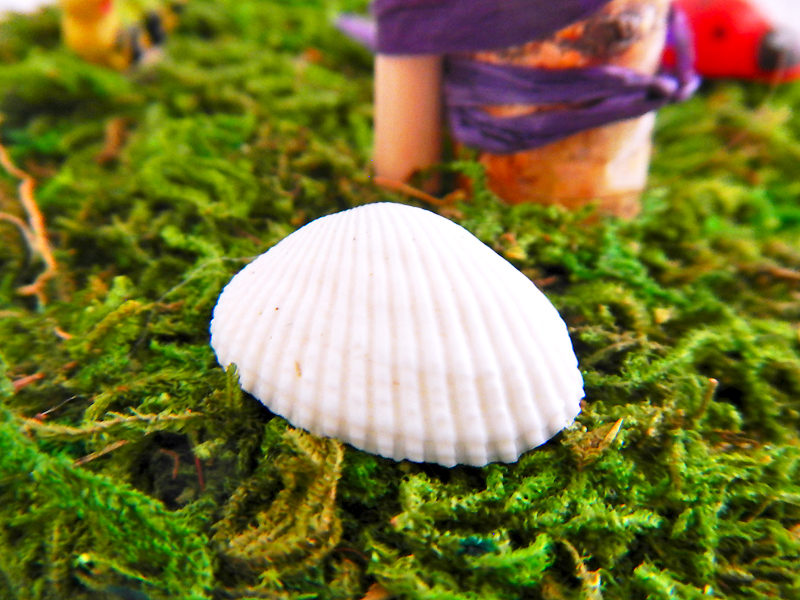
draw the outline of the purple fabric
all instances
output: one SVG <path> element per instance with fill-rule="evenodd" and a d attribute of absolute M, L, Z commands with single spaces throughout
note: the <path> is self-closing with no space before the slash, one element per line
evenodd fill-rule
<path fill-rule="evenodd" d="M 676 55 L 676 68 L 674 72 L 645 75 L 626 68 L 611 66 L 557 70 L 491 64 L 458 57 L 448 57 L 445 74 L 445 102 L 452 134 L 459 142 L 496 154 L 508 154 L 542 146 L 584 130 L 643 115 L 669 103 L 687 99 L 696 89 L 700 82 L 692 68 L 691 41 L 678 14 L 673 12 L 670 24 Z M 503 104 L 535 105 L 539 110 L 530 114 L 513 117 L 492 116 L 483 107 Z"/>
<path fill-rule="evenodd" d="M 681 87 L 675 77 L 665 75 L 645 76 L 624 68 L 606 67 L 553 71 L 487 64 L 470 61 L 451 61 L 446 78 L 446 101 L 449 121 L 453 136 L 460 142 L 496 154 L 508 154 L 543 146 L 578 132 L 639 116 L 686 97 L 696 85 L 696 78 L 690 85 Z M 490 104 L 536 104 L 540 111 L 515 117 L 500 117 L 489 114 L 482 107 Z M 554 108 L 546 110 L 548 104 Z"/>
<path fill-rule="evenodd" d="M 377 26 L 374 20 L 363 16 L 351 14 L 343 14 L 338 17 L 335 23 L 336 27 L 347 36 L 365 47 L 373 53 L 377 52 Z"/>
<path fill-rule="evenodd" d="M 611 0 L 374 0 L 372 11 L 377 21 L 376 50 L 382 54 L 441 54 L 465 51 L 486 50 L 513 46 L 548 36 L 570 24 L 588 17 Z"/>

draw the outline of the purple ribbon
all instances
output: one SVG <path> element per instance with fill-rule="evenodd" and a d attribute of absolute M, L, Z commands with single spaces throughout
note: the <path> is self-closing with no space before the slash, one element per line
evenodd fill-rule
<path fill-rule="evenodd" d="M 581 131 L 640 116 L 688 96 L 696 86 L 696 79 L 689 86 L 680 86 L 676 78 L 668 75 L 641 75 L 629 69 L 610 66 L 584 69 L 548 70 L 489 64 L 466 60 L 450 58 L 445 79 L 445 93 L 449 122 L 454 138 L 460 142 L 496 154 L 507 154 L 543 146 Z M 493 116 L 483 108 L 491 104 L 536 104 L 539 111 L 524 115 L 511 117 Z"/>
<path fill-rule="evenodd" d="M 360 15 L 346 13 L 339 16 L 336 20 L 335 24 L 336 28 L 350 38 L 363 46 L 373 53 L 377 53 L 377 25 L 374 20 Z"/>
<path fill-rule="evenodd" d="M 624 67 L 608 66 L 557 70 L 492 64 L 454 56 L 447 57 L 444 81 L 448 120 L 454 138 L 463 144 L 496 154 L 508 154 L 543 146 L 581 131 L 644 115 L 669 103 L 681 101 L 689 97 L 699 85 L 699 79 L 692 69 L 691 46 L 682 13 L 670 11 L 670 32 L 675 43 L 676 65 L 674 72 L 645 75 Z M 509 104 L 535 105 L 538 111 L 519 116 L 507 117 L 490 115 L 485 106 Z"/>
<path fill-rule="evenodd" d="M 581 131 L 640 116 L 673 102 L 687 99 L 698 87 L 699 79 L 693 69 L 692 40 L 685 14 L 673 7 L 670 12 L 668 38 L 675 51 L 676 63 L 672 70 L 654 75 L 642 74 L 627 68 L 612 66 L 565 69 L 545 69 L 486 63 L 454 55 L 446 57 L 444 80 L 445 103 L 453 136 L 460 143 L 497 154 L 508 154 L 543 146 Z M 396 31 L 403 29 L 386 20 L 393 9 L 407 19 L 413 12 L 404 13 L 401 8 L 413 9 L 420 19 L 405 23 L 405 49 L 429 48 L 427 40 L 435 26 L 426 23 L 422 17 L 428 11 L 432 18 L 440 18 L 439 9 L 455 11 L 459 27 L 447 37 L 448 42 L 471 39 L 471 45 L 463 50 L 478 50 L 490 38 L 505 47 L 529 41 L 546 28 L 554 27 L 547 35 L 568 25 L 557 20 L 566 16 L 565 7 L 551 8 L 558 0 L 547 1 L 547 8 L 538 8 L 540 0 L 494 0 L 490 2 L 473 2 L 441 0 L 376 0 L 374 5 L 379 25 L 359 17 L 343 16 L 337 24 L 342 31 L 371 49 L 380 51 L 384 26 Z M 484 110 L 487 105 L 536 105 L 537 112 L 513 117 L 493 116 Z M 521 40 L 516 38 L 523 30 L 506 11 L 519 11 L 523 5 L 528 9 L 516 17 L 536 15 L 539 25 L 528 30 Z M 476 16 L 475 8 L 495 16 L 501 14 L 512 22 L 490 21 L 501 29 L 498 34 Z M 583 2 L 562 2 L 572 10 L 586 9 L 589 13 L 609 0 L 595 0 Z M 472 9 L 458 11 L 453 5 L 468 4 Z M 454 53 L 452 47 L 446 51 L 439 49 L 432 53 Z M 463 32 L 470 31 L 472 38 Z"/>
<path fill-rule="evenodd" d="M 372 10 L 377 22 L 376 48 L 378 52 L 388 54 L 441 54 L 465 51 L 486 50 L 515 46 L 536 39 L 543 38 L 573 23 L 588 17 L 611 0 L 374 0 Z"/>

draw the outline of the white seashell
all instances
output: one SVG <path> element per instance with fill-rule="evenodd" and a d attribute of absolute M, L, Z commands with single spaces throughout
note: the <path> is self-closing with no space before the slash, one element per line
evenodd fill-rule
<path fill-rule="evenodd" d="M 370 204 L 318 219 L 287 237 L 237 274 L 221 293 L 211 324 L 211 343 L 222 366 L 237 365 L 241 386 L 296 426 L 346 441 L 358 448 L 398 460 L 436 462 L 446 466 L 516 460 L 522 452 L 539 445 L 572 422 L 580 410 L 583 384 L 567 329 L 554 307 L 530 280 L 464 228 L 430 211 L 399 204 Z"/>

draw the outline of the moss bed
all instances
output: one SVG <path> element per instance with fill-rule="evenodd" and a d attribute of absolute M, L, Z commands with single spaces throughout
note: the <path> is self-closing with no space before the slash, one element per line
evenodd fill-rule
<path fill-rule="evenodd" d="M 587 599 L 800 598 L 800 120 L 800 86 L 708 82 L 695 98 L 659 113 L 651 178 L 640 217 L 631 222 L 596 220 L 550 208 L 501 205 L 485 187 L 478 163 L 466 159 L 439 166 L 448 193 L 442 206 L 427 205 L 467 227 L 537 282 L 567 320 L 585 379 L 587 396 L 578 423 L 513 464 L 451 468 L 386 460 L 294 429 L 237 388 L 235 376 L 220 369 L 208 344 L 208 320 L 222 286 L 247 262 L 304 223 L 325 214 L 373 201 L 418 202 L 372 184 L 368 174 L 371 133 L 371 57 L 329 26 L 336 10 L 364 10 L 364 1 L 192 0 L 159 65 L 123 75 L 83 63 L 60 48 L 55 10 L 0 23 L 0 140 L 17 167 L 36 181 L 32 197 L 18 187 L 23 173 L 0 168 L 0 597 L 4 599 L 209 599 L 252 598 Z M 466 174 L 474 181 L 469 195 L 455 190 L 454 181 Z M 45 220 L 36 224 L 24 208 L 33 197 Z"/>

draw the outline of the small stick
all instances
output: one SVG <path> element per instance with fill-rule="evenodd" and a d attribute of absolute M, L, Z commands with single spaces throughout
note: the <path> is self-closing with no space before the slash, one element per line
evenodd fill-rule
<path fill-rule="evenodd" d="M 32 418 L 38 421 L 43 421 L 48 417 L 50 413 L 54 412 L 60 408 L 76 398 L 78 396 L 71 396 L 58 404 L 48 409 L 38 413 Z"/>
<path fill-rule="evenodd" d="M 36 244 L 27 225 L 23 220 L 16 216 L 5 212 L 0 212 L 0 219 L 9 222 L 18 228 L 25 241 L 26 245 L 31 248 Z"/>
<path fill-rule="evenodd" d="M 719 381 L 714 378 L 708 378 L 708 386 L 701 404 L 691 418 L 691 421 L 696 423 L 705 413 L 712 400 L 719 385 Z"/>
<path fill-rule="evenodd" d="M 173 459 L 173 468 L 171 473 L 171 477 L 173 480 L 177 478 L 179 472 L 180 460 L 180 456 L 177 451 L 161 448 L 158 451 L 169 456 Z M 197 476 L 198 484 L 201 491 L 205 490 L 204 474 L 203 476 L 202 464 L 199 458 L 194 454 L 194 464 Z"/>
<path fill-rule="evenodd" d="M 39 372 L 26 376 L 22 377 L 13 381 L 12 384 L 15 392 L 17 392 L 23 388 L 31 384 L 44 378 L 45 377 L 44 373 Z"/>
<path fill-rule="evenodd" d="M 53 331 L 54 331 L 55 335 L 61 339 L 67 341 L 73 339 L 74 336 L 71 334 L 58 327 L 55 327 Z"/>
<path fill-rule="evenodd" d="M 194 459 L 195 469 L 196 470 L 199 487 L 201 491 L 205 490 L 205 485 L 203 471 L 202 467 L 202 463 L 200 459 L 197 455 L 194 455 Z"/>
<path fill-rule="evenodd" d="M 556 283 L 559 279 L 559 277 L 555 275 L 531 280 L 539 289 L 544 288 Z"/>
<path fill-rule="evenodd" d="M 33 252 L 41 257 L 45 264 L 45 270 L 37 276 L 33 283 L 17 289 L 21 295 L 35 295 L 42 306 L 47 300 L 44 288 L 45 283 L 57 274 L 57 264 L 52 252 L 44 218 L 36 202 L 34 195 L 35 182 L 33 178 L 14 164 L 6 148 L 0 142 L 0 164 L 11 175 L 21 180 L 19 187 L 19 198 L 28 218 L 28 222 L 24 228 L 26 241 Z M 22 220 L 12 220 L 18 227 Z"/>
<path fill-rule="evenodd" d="M 769 265 L 765 267 L 766 272 L 774 277 L 794 281 L 800 281 L 800 271 L 772 265 Z"/>
<path fill-rule="evenodd" d="M 179 454 L 176 451 L 163 448 L 159 448 L 158 452 L 162 453 L 172 458 L 173 462 L 173 467 L 171 475 L 171 479 L 176 479 L 178 475 L 180 460 Z"/>
<path fill-rule="evenodd" d="M 378 175 L 374 175 L 371 180 L 377 185 L 386 189 L 399 192 L 406 195 L 439 207 L 449 205 L 446 201 L 438 198 L 406 183 Z"/>
<path fill-rule="evenodd" d="M 620 430 L 624 420 L 623 418 L 619 418 L 611 427 L 604 437 L 599 447 L 603 449 L 607 448 L 616 438 Z"/>
<path fill-rule="evenodd" d="M 128 440 L 123 439 L 112 443 L 100 450 L 92 453 L 74 461 L 72 466 L 81 466 L 102 456 L 111 452 L 128 443 Z"/>
<path fill-rule="evenodd" d="M 95 161 L 101 165 L 105 165 L 117 159 L 127 136 L 127 132 L 126 128 L 128 121 L 125 117 L 115 117 L 106 122 L 104 133 L 104 145 L 100 152 L 95 156 Z"/>

